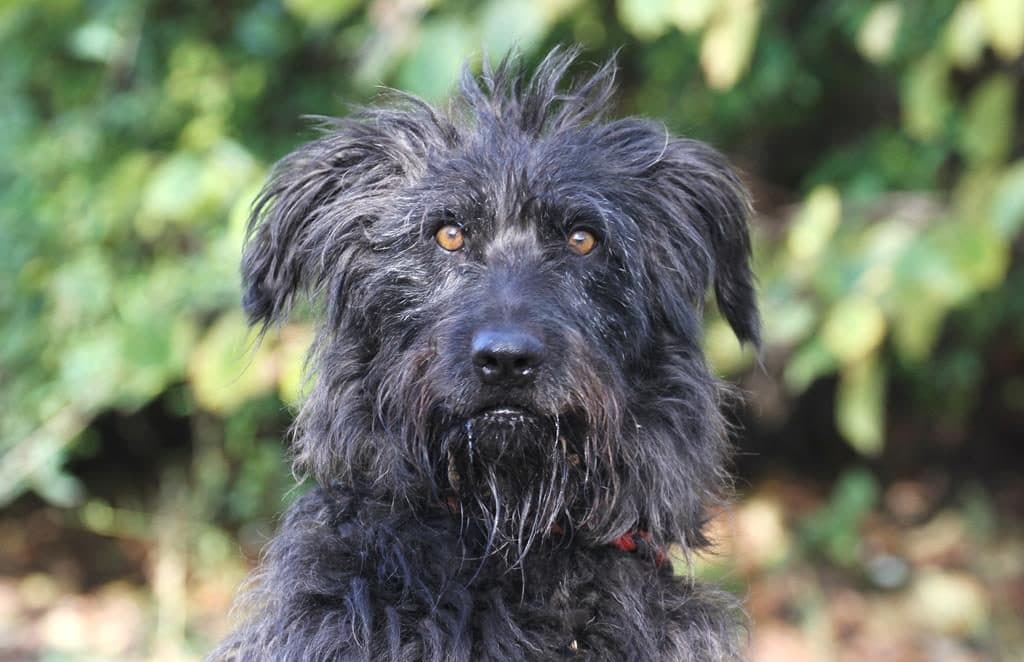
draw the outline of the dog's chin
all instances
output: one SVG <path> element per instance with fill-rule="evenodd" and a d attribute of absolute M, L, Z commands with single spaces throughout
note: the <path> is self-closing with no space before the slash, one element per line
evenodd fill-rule
<path fill-rule="evenodd" d="M 529 448 L 535 445 L 541 437 L 552 436 L 555 426 L 550 418 L 537 413 L 523 406 L 501 404 L 480 409 L 464 419 L 463 425 L 459 426 L 462 438 L 471 457 L 486 461 L 495 461 L 503 457 L 510 458 L 529 452 Z"/>
<path fill-rule="evenodd" d="M 478 410 L 472 415 L 463 419 L 464 425 L 453 428 L 446 475 L 460 502 L 464 516 L 479 524 L 476 530 L 486 535 L 488 552 L 505 555 L 512 566 L 516 565 L 529 548 L 549 535 L 553 523 L 565 517 L 570 497 L 568 464 L 558 443 L 559 425 L 557 417 L 543 415 L 521 406 L 499 405 Z"/>

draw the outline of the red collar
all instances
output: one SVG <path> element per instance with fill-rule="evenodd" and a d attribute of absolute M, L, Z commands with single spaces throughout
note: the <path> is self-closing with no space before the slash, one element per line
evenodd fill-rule
<path fill-rule="evenodd" d="M 651 533 L 641 529 L 630 529 L 612 541 L 609 545 L 621 551 L 634 554 L 642 545 L 653 551 L 656 567 L 663 567 L 668 558 L 664 548 L 656 543 Z M 457 498 L 450 495 L 445 499 L 445 503 L 449 510 L 456 513 L 461 512 L 461 505 Z M 552 524 L 551 533 L 557 535 L 564 535 L 564 529 L 559 523 Z"/>
<path fill-rule="evenodd" d="M 611 542 L 610 545 L 624 552 L 631 553 L 636 552 L 640 545 L 641 540 L 644 544 L 653 548 L 656 566 L 660 569 L 667 560 L 667 555 L 662 547 L 655 542 L 652 535 L 648 531 L 637 529 L 633 529 L 626 532 Z"/>
<path fill-rule="evenodd" d="M 621 551 L 634 552 L 643 545 L 654 552 L 654 566 L 661 568 L 669 558 L 669 554 L 665 553 L 665 548 L 655 542 L 650 532 L 642 529 L 632 529 L 608 543 L 608 545 Z M 560 524 L 553 524 L 550 531 L 557 536 L 562 535 L 565 531 Z"/>

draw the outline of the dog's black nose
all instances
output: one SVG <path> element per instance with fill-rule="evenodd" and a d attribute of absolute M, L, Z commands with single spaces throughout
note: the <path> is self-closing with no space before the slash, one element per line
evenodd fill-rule
<path fill-rule="evenodd" d="M 543 361 L 544 345 L 537 336 L 521 328 L 511 327 L 496 328 L 490 327 L 477 331 L 473 336 L 471 349 L 473 362 L 479 375 L 484 383 L 523 386 L 533 381 L 537 369 Z"/>

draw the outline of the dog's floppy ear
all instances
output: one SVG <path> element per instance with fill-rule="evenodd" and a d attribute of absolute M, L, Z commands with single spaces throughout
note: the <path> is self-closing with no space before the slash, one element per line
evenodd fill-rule
<path fill-rule="evenodd" d="M 425 104 L 405 97 L 408 109 L 368 109 L 347 119 L 316 118 L 323 124 L 324 136 L 295 150 L 276 165 L 270 178 L 254 204 L 242 261 L 243 305 L 251 324 L 269 325 L 287 318 L 297 293 L 314 293 L 334 278 L 344 279 L 344 268 L 351 265 L 360 244 L 366 241 L 366 228 L 387 209 L 392 197 L 420 169 L 431 129 L 441 129 L 438 119 Z"/>
<path fill-rule="evenodd" d="M 754 277 L 750 268 L 751 246 L 747 223 L 753 209 L 746 189 L 720 153 L 703 143 L 685 139 L 670 139 L 663 147 L 662 153 L 654 166 L 659 194 L 667 197 L 687 229 L 694 228 L 700 237 L 687 237 L 689 258 L 706 266 L 706 276 L 699 282 L 701 291 L 693 294 L 703 298 L 703 289 L 712 283 L 720 310 L 740 340 L 760 347 L 760 319 L 757 306 Z"/>

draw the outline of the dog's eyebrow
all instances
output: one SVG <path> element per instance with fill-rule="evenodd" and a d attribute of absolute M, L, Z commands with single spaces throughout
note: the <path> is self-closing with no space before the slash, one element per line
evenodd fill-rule
<path fill-rule="evenodd" d="M 557 221 L 565 232 L 572 230 L 574 226 L 582 225 L 596 231 L 606 239 L 612 231 L 613 224 L 609 221 L 609 209 L 603 203 L 603 197 L 597 198 L 590 195 L 582 195 L 565 199 L 555 206 L 554 211 L 557 215 Z"/>
<path fill-rule="evenodd" d="M 424 209 L 420 215 L 419 229 L 422 235 L 434 232 L 440 224 L 454 224 L 464 228 L 468 228 L 479 225 L 485 218 L 484 206 L 474 199 L 466 199 L 450 204 L 442 204 L 429 206 Z"/>
<path fill-rule="evenodd" d="M 566 232 L 576 225 L 582 224 L 604 233 L 607 229 L 608 224 L 603 209 L 589 196 L 572 196 L 558 197 L 551 194 L 545 195 L 534 195 L 527 199 L 521 206 L 521 212 L 525 215 L 535 217 Z"/>
<path fill-rule="evenodd" d="M 583 226 L 596 231 L 603 236 L 608 236 L 609 225 L 603 214 L 596 208 L 587 206 L 585 207 L 567 209 L 564 216 L 563 229 L 567 232 L 578 226 Z"/>

